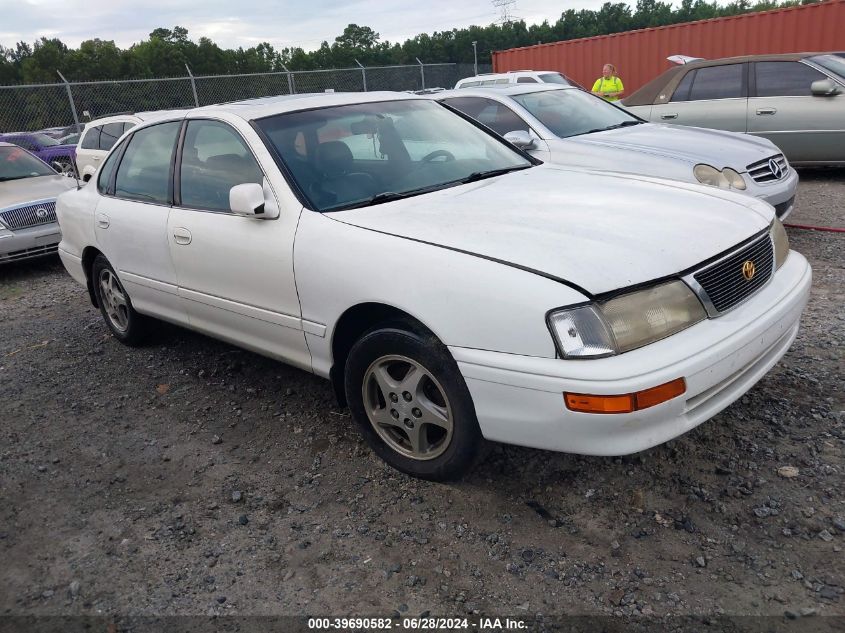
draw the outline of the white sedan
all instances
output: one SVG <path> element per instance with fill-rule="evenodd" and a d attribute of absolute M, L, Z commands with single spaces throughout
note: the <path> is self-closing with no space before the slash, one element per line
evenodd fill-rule
<path fill-rule="evenodd" d="M 391 93 L 337 94 L 269 98 L 195 109 L 134 128 L 119 141 L 88 186 L 59 197 L 60 255 L 70 275 L 86 286 L 115 338 L 130 345 L 140 343 L 158 318 L 183 325 L 329 378 L 375 452 L 394 467 L 420 478 L 457 478 L 472 466 L 483 438 L 545 449 L 601 455 L 627 454 L 662 443 L 700 424 L 741 396 L 783 356 L 795 338 L 811 282 L 811 268 L 801 255 L 789 249 L 786 233 L 768 204 L 713 187 L 543 165 L 484 128 L 429 99 Z"/>
<path fill-rule="evenodd" d="M 618 106 L 574 87 L 520 84 L 508 87 L 465 89 L 439 92 L 430 97 L 447 104 L 480 121 L 513 143 L 544 161 L 565 165 L 624 172 L 705 184 L 759 198 L 774 206 L 779 219 L 783 220 L 793 211 L 799 176 L 777 147 L 767 139 L 731 132 L 673 125 L 648 123 Z"/>

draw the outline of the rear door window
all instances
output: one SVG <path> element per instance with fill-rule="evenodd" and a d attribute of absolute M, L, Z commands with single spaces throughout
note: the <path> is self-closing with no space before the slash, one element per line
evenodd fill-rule
<path fill-rule="evenodd" d="M 80 145 L 80 149 L 99 149 L 101 130 L 102 132 L 102 126 L 96 126 L 89 129 L 85 134 Z"/>
<path fill-rule="evenodd" d="M 690 92 L 695 72 L 694 70 L 687 73 L 683 78 L 676 88 L 671 98 L 671 102 L 688 101 Z"/>
<path fill-rule="evenodd" d="M 115 186 L 115 195 L 118 197 L 159 204 L 170 204 L 170 168 L 181 121 L 174 121 L 155 125 L 142 129 L 134 133 L 124 154 L 117 172 Z"/>
<path fill-rule="evenodd" d="M 107 151 L 113 147 L 117 140 L 123 133 L 123 122 L 118 122 L 116 123 L 108 123 L 103 126 L 100 134 L 99 149 Z"/>
<path fill-rule="evenodd" d="M 728 64 L 720 66 L 704 67 L 696 70 L 689 96 L 689 101 L 726 99 L 743 97 L 743 78 L 744 64 Z"/>
<path fill-rule="evenodd" d="M 517 78 L 517 83 L 539 83 L 537 80 L 532 77 L 526 76 L 525 76 Z"/>
<path fill-rule="evenodd" d="M 761 97 L 786 96 L 812 96 L 811 85 L 814 81 L 823 79 L 827 77 L 817 70 L 799 62 L 755 62 L 756 96 Z"/>

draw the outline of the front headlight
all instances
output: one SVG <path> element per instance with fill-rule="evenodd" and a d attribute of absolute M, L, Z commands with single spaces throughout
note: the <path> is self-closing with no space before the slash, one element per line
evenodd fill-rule
<path fill-rule="evenodd" d="M 618 354 L 638 348 L 669 336 L 705 319 L 706 312 L 696 296 L 684 282 L 677 280 L 616 297 L 607 301 L 554 312 L 549 315 L 551 330 L 560 350 L 565 358 L 595 358 Z"/>
<path fill-rule="evenodd" d="M 733 169 L 729 168 L 725 168 L 721 171 L 709 165 L 703 164 L 699 164 L 694 167 L 693 173 L 697 180 L 703 184 L 717 187 L 723 189 L 729 189 L 746 190 L 746 184 L 741 175 Z"/>
<path fill-rule="evenodd" d="M 790 248 L 787 233 L 782 223 L 779 219 L 775 218 L 770 229 L 770 235 L 774 246 L 775 264 L 775 269 L 780 268 L 787 258 Z"/>

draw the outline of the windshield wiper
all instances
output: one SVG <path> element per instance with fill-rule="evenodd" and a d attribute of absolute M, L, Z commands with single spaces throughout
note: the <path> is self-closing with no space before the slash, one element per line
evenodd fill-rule
<path fill-rule="evenodd" d="M 588 134 L 622 128 L 640 124 L 644 121 L 634 120 L 630 120 L 619 123 L 602 128 L 596 128 L 580 134 Z"/>
<path fill-rule="evenodd" d="M 411 197 L 442 188 L 442 184 L 430 187 L 427 187 L 401 192 L 388 191 L 379 193 L 365 200 L 336 206 L 324 209 L 325 212 L 339 211 L 366 207 L 392 201 Z"/>
<path fill-rule="evenodd" d="M 466 184 L 501 175 L 514 171 L 525 169 L 530 167 L 533 165 L 523 165 L 519 166 L 515 166 L 485 171 L 474 172 L 459 181 L 463 184 Z"/>

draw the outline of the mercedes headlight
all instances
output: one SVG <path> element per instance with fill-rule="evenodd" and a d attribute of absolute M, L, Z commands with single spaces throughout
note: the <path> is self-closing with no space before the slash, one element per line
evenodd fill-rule
<path fill-rule="evenodd" d="M 684 282 L 677 280 L 615 297 L 609 300 L 552 312 L 549 316 L 550 329 L 564 358 L 596 358 L 618 354 L 632 350 L 670 336 L 705 319 L 706 312 L 696 296 Z"/>
<path fill-rule="evenodd" d="M 731 168 L 726 168 L 719 170 L 709 165 L 703 164 L 697 164 L 693 170 L 695 178 L 702 184 L 713 186 L 723 189 L 727 189 L 746 190 L 746 184 L 741 175 L 735 170 Z"/>
<path fill-rule="evenodd" d="M 774 246 L 775 264 L 775 269 L 780 268 L 787 258 L 790 248 L 787 233 L 782 223 L 779 219 L 775 218 L 770 229 L 770 235 Z"/>

